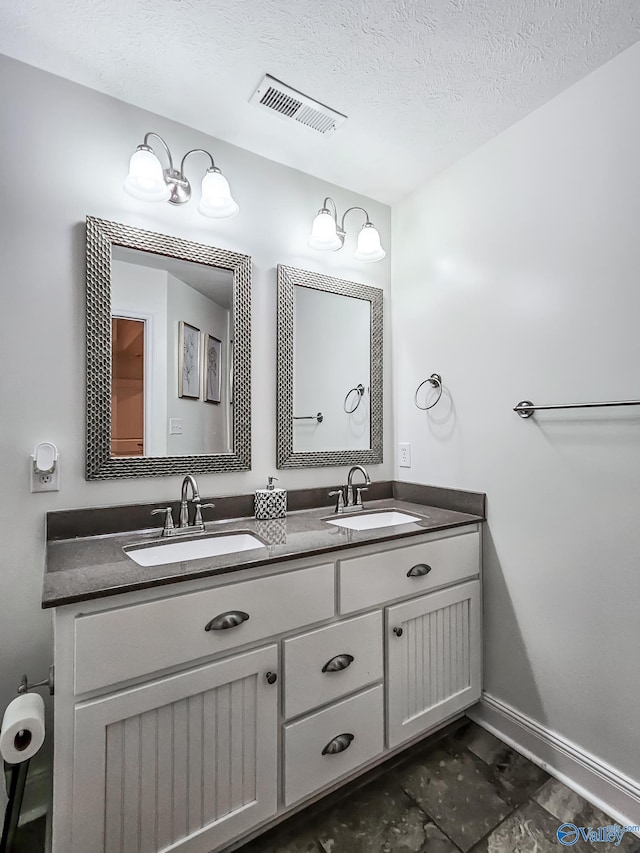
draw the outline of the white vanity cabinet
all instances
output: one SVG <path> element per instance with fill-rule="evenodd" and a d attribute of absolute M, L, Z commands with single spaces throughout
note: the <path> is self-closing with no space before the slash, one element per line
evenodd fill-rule
<path fill-rule="evenodd" d="M 217 853 L 353 778 L 455 717 L 479 699 L 481 666 L 480 607 L 480 527 L 472 525 L 292 561 L 61 606 L 55 614 L 56 682 L 53 853 Z"/>

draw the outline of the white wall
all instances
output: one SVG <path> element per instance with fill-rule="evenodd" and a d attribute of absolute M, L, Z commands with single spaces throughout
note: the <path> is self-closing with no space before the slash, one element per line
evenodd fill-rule
<path fill-rule="evenodd" d="M 167 275 L 168 287 L 167 316 L 168 369 L 165 382 L 168 405 L 168 418 L 178 418 L 182 420 L 183 431 L 182 435 L 168 435 L 167 441 L 169 455 L 184 455 L 204 453 L 225 453 L 231 451 L 227 427 L 228 385 L 225 381 L 227 374 L 229 312 L 195 289 L 171 275 Z M 200 384 L 200 399 L 178 398 L 178 370 L 179 324 L 180 320 L 200 329 L 200 378 L 205 375 L 203 343 L 205 334 L 211 334 L 222 342 L 221 375 L 221 400 L 219 404 L 205 403 L 202 394 L 202 380 Z"/>
<path fill-rule="evenodd" d="M 85 424 L 85 217 L 89 214 L 249 254 L 253 257 L 253 342 L 252 383 L 253 458 L 251 472 L 198 477 L 204 496 L 248 492 L 263 484 L 275 468 L 276 264 L 284 263 L 388 289 L 389 261 L 361 265 L 352 259 L 355 235 L 350 234 L 344 251 L 323 256 L 305 246 L 311 222 L 325 195 L 333 195 L 340 210 L 357 203 L 366 206 L 388 249 L 391 212 L 387 207 L 216 140 L 188 128 L 0 56 L 0 102 L 2 106 L 1 163 L 10 164 L 10 176 L 3 184 L 0 218 L 0 267 L 3 283 L 0 313 L 0 521 L 0 709 L 12 698 L 23 670 L 35 679 L 45 676 L 51 657 L 51 618 L 40 610 L 44 556 L 44 518 L 46 510 L 178 498 L 180 477 L 90 483 L 84 480 Z M 241 214 L 226 222 L 206 219 L 198 214 L 195 201 L 178 210 L 167 204 L 149 205 L 127 196 L 121 188 L 131 154 L 148 129 L 162 133 L 178 158 L 191 147 L 209 148 L 231 183 Z M 56 441 L 61 453 L 61 492 L 33 495 L 29 494 L 29 455 L 38 441 Z M 345 479 L 346 470 L 320 469 L 281 471 L 279 485 L 289 488 L 334 483 Z M 370 471 L 375 479 L 388 478 L 392 471 L 390 397 L 385 400 L 386 462 Z M 206 163 L 191 159 L 186 168 L 196 182 Z M 304 146 L 307 131 L 293 128 Z"/>
<path fill-rule="evenodd" d="M 152 336 L 147 343 L 145 355 L 149 354 L 150 358 L 145 358 L 144 372 L 145 376 L 145 424 L 144 451 L 147 456 L 167 456 L 167 438 L 168 428 L 166 376 L 167 370 L 167 272 L 112 259 L 111 274 L 111 305 L 113 314 L 147 318 L 147 333 Z"/>
<path fill-rule="evenodd" d="M 396 440 L 412 443 L 413 467 L 395 472 L 414 481 L 487 491 L 489 524 L 485 542 L 485 689 L 639 781 L 638 712 L 640 705 L 640 408 L 542 414 L 525 422 L 511 410 L 524 397 L 541 404 L 640 398 L 640 178 L 639 43 L 417 191 L 393 209 L 393 321 Z M 434 371 L 442 373 L 446 394 L 429 415 L 414 408 L 415 386 Z"/>
<path fill-rule="evenodd" d="M 300 420 L 294 422 L 294 451 L 338 451 L 346 449 L 361 450 L 371 447 L 370 410 L 370 382 L 371 376 L 370 355 L 371 305 L 369 301 L 299 286 L 294 286 L 294 415 L 305 416 L 323 413 L 323 422 Z M 351 415 L 345 412 L 344 401 L 348 391 L 360 384 L 367 388 L 356 410 Z M 354 392 L 347 401 L 347 408 L 353 408 L 358 398 Z"/>

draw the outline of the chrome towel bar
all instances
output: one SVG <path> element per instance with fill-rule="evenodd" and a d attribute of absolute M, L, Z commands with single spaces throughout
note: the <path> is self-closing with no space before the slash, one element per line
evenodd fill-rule
<path fill-rule="evenodd" d="M 310 416 L 293 416 L 293 420 L 316 420 L 318 424 L 322 423 L 324 418 L 322 413 L 318 412 L 316 415 Z"/>
<path fill-rule="evenodd" d="M 640 406 L 640 400 L 617 401 L 607 402 L 596 402 L 548 405 L 534 405 L 530 400 L 522 400 L 513 410 L 522 418 L 529 418 L 538 410 L 551 410 L 570 409 L 593 408 L 611 407 L 628 406 Z"/>

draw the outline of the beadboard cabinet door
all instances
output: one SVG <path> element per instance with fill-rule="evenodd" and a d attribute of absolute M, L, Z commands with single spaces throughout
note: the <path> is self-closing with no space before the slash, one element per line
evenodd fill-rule
<path fill-rule="evenodd" d="M 265 673 L 277 671 L 277 645 L 272 645 L 76 706 L 71 853 L 156 853 L 173 850 L 182 853 L 208 853 L 276 813 L 277 805 L 278 684 L 268 684 Z"/>
<path fill-rule="evenodd" d="M 387 747 L 392 748 L 429 729 L 479 700 L 481 691 L 481 647 L 480 582 L 472 581 L 387 608 L 386 616 L 387 664 Z"/>

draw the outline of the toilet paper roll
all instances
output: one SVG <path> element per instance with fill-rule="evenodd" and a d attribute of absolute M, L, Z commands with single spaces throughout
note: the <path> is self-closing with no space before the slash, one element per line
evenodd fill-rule
<path fill-rule="evenodd" d="M 41 747 L 44 741 L 45 734 L 44 711 L 44 701 L 40 695 L 33 693 L 26 693 L 16 698 L 7 706 L 3 719 L 0 734 L 0 754 L 5 761 L 11 764 L 20 763 L 33 757 Z"/>

